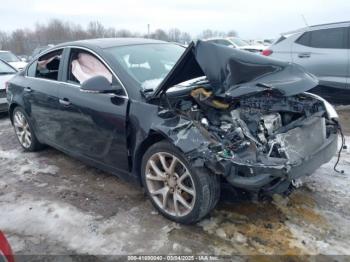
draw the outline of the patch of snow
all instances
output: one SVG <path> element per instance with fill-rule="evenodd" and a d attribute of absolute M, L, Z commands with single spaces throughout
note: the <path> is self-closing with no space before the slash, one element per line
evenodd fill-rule
<path fill-rule="evenodd" d="M 17 150 L 7 150 L 9 151 L 0 150 L 0 160 L 12 160 L 20 157 L 21 152 L 20 152 Z"/>
<path fill-rule="evenodd" d="M 110 255 L 127 254 L 132 252 L 126 248 L 134 247 L 134 253 L 149 253 L 150 251 L 159 250 L 167 243 L 167 232 L 157 233 L 153 238 L 149 238 L 147 243 L 143 243 L 146 247 L 145 249 L 137 248 L 137 243 L 141 227 L 141 211 L 137 208 L 118 213 L 114 216 L 106 220 L 102 220 L 101 216 L 85 213 L 74 207 L 68 204 L 44 200 L 35 200 L 28 196 L 23 196 L 17 200 L 13 194 L 2 195 L 0 203 L 0 209 L 2 214 L 6 214 L 6 216 L 0 216 L 0 228 L 6 233 L 10 235 L 14 233 L 22 235 L 44 235 L 49 239 L 53 241 L 58 241 L 71 250 L 77 250 L 81 253 L 100 255 Z M 18 247 L 14 244 L 15 253 Z"/>

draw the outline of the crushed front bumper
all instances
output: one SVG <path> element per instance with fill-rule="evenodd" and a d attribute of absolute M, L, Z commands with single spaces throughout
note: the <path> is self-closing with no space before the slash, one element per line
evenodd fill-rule
<path fill-rule="evenodd" d="M 329 136 L 319 148 L 304 158 L 300 163 L 293 165 L 282 165 L 274 166 L 254 164 L 231 164 L 229 172 L 226 172 L 226 180 L 234 186 L 248 190 L 257 191 L 266 188 L 272 188 L 272 184 L 276 181 L 276 185 L 282 182 L 289 185 L 292 180 L 305 176 L 309 176 L 318 168 L 323 164 L 328 162 L 335 154 L 337 150 L 338 140 L 338 135 L 334 133 L 329 135 Z M 239 174 L 246 174 L 243 176 Z"/>

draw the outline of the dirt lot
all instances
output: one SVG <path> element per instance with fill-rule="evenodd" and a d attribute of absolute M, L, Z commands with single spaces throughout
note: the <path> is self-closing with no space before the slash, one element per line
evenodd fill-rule
<path fill-rule="evenodd" d="M 333 171 L 334 160 L 318 169 L 313 176 L 307 178 L 302 188 L 296 191 L 288 198 L 275 197 L 271 202 L 254 202 L 240 199 L 235 196 L 220 202 L 219 206 L 210 216 L 195 226 L 184 226 L 170 222 L 159 215 L 144 196 L 142 190 L 115 177 L 87 166 L 53 149 L 48 148 L 38 153 L 23 153 L 16 139 L 8 118 L 5 116 L 0 119 L 0 229 L 4 231 L 17 255 L 26 254 L 89 254 L 93 255 L 122 254 L 214 254 L 218 255 L 243 254 L 350 254 L 350 149 L 343 152 L 339 168 L 345 170 L 345 174 L 339 174 Z M 350 108 L 341 108 L 342 121 L 347 135 L 350 135 Z"/>

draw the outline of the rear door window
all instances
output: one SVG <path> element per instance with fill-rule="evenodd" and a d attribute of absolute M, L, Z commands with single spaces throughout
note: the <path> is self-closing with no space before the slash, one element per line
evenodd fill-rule
<path fill-rule="evenodd" d="M 56 50 L 52 52 L 45 54 L 39 58 L 37 62 L 36 61 L 36 66 L 35 77 L 38 78 L 53 80 L 58 80 L 58 76 L 59 70 L 61 63 L 63 49 L 59 49 L 61 50 Z"/>
<path fill-rule="evenodd" d="M 346 48 L 346 28 L 333 28 L 329 29 L 324 29 L 307 32 L 306 32 L 301 36 L 297 39 L 296 43 L 306 46 L 317 48 L 343 49 Z"/>

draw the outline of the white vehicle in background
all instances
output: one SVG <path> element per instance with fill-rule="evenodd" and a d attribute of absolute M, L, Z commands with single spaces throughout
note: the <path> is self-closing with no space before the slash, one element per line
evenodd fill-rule
<path fill-rule="evenodd" d="M 205 40 L 205 41 L 213 43 L 230 47 L 235 48 L 242 50 L 253 52 L 262 52 L 266 47 L 266 46 L 259 44 L 251 45 L 246 41 L 238 37 L 229 37 L 225 38 L 212 38 Z"/>
<path fill-rule="evenodd" d="M 23 61 L 20 59 L 10 51 L 6 51 L 0 50 L 0 59 L 1 59 L 17 69 L 17 70 L 21 70 L 25 68 L 27 64 L 27 63 Z"/>
<path fill-rule="evenodd" d="M 320 85 L 312 91 L 335 103 L 350 103 L 350 22 L 333 23 L 311 26 L 284 34 L 274 43 L 262 52 L 263 55 L 298 64 L 302 66 L 308 71 L 313 74 L 318 78 Z"/>
<path fill-rule="evenodd" d="M 273 39 L 262 39 L 264 40 L 258 39 L 260 40 L 249 40 L 250 45 L 255 45 L 264 46 L 264 48 L 265 48 L 271 45 L 274 41 Z"/>
<path fill-rule="evenodd" d="M 17 72 L 17 70 L 13 67 L 4 61 L 0 59 L 0 113 L 5 112 L 7 112 L 8 108 L 7 104 L 8 106 L 6 95 L 6 82 L 12 78 Z"/>

